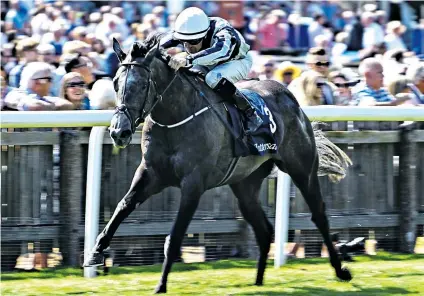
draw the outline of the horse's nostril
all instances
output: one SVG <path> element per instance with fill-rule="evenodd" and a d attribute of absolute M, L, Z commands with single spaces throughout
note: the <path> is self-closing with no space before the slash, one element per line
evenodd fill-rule
<path fill-rule="evenodd" d="M 121 137 L 123 138 L 127 138 L 131 137 L 132 133 L 130 130 L 124 130 L 123 132 L 122 130 Z"/>

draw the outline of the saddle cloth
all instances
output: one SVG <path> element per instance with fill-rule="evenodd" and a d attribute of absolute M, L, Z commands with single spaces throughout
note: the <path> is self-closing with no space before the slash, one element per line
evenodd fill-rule
<path fill-rule="evenodd" d="M 262 118 L 263 124 L 253 133 L 245 137 L 244 142 L 247 144 L 247 148 L 241 141 L 234 139 L 233 151 L 235 157 L 244 157 L 250 155 L 260 155 L 273 154 L 277 152 L 277 146 L 275 136 L 275 132 L 277 128 L 270 111 L 267 107 L 262 97 L 255 92 L 247 89 L 239 89 L 248 99 L 251 104 L 256 110 L 257 114 Z M 226 103 L 225 105 L 228 111 L 230 119 L 230 123 L 236 132 L 240 139 L 244 137 L 243 132 L 246 119 L 244 115 L 235 105 Z"/>

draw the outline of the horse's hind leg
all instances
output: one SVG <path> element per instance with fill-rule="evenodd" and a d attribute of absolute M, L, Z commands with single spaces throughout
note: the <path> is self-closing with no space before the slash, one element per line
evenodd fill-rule
<path fill-rule="evenodd" d="M 108 247 L 112 238 L 122 221 L 129 216 L 136 206 L 142 203 L 152 195 L 162 190 L 164 186 L 160 183 L 153 170 L 148 170 L 142 161 L 135 174 L 130 189 L 118 204 L 113 215 L 102 232 L 98 235 L 95 246 L 90 254 L 89 253 L 84 262 L 84 266 L 94 266 L 103 264 L 103 250 Z"/>
<path fill-rule="evenodd" d="M 179 254 L 184 236 L 188 227 L 197 208 L 201 196 L 205 190 L 204 189 L 202 176 L 199 172 L 195 171 L 183 180 L 181 184 L 181 192 L 182 194 L 178 213 L 169 237 L 169 244 L 165 252 L 165 259 L 162 268 L 162 276 L 155 290 L 155 293 L 167 293 L 167 280 L 173 263 Z"/>
<path fill-rule="evenodd" d="M 285 171 L 290 175 L 295 184 L 301 192 L 312 214 L 312 220 L 316 225 L 322 236 L 329 253 L 331 265 L 335 268 L 336 274 L 340 279 L 349 281 L 352 277 L 350 273 L 347 269 L 341 267 L 341 261 L 331 239 L 328 219 L 325 210 L 325 204 L 323 200 L 317 173 L 318 167 L 318 157 L 314 153 L 299 155 L 302 153 L 297 153 L 296 155 L 286 156 L 284 168 L 281 162 L 275 161 L 280 170 Z M 308 150 L 305 148 L 304 153 Z"/>
<path fill-rule="evenodd" d="M 238 183 L 232 184 L 230 186 L 238 200 L 239 207 L 242 214 L 245 219 L 253 228 L 260 252 L 257 267 L 257 275 L 255 285 L 262 285 L 267 259 L 271 244 L 274 230 L 272 225 L 267 218 L 259 202 L 259 194 L 261 185 L 265 177 L 268 176 L 273 166 L 273 161 L 268 161 L 248 177 Z"/>

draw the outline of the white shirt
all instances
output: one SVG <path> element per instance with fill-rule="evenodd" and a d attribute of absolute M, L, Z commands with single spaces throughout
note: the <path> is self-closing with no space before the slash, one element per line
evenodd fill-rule
<path fill-rule="evenodd" d="M 402 49 L 407 50 L 407 49 L 402 39 L 398 36 L 394 34 L 389 34 L 385 36 L 384 41 L 388 50 L 397 49 Z"/>
<path fill-rule="evenodd" d="M 384 32 L 380 25 L 376 23 L 371 23 L 370 25 L 364 28 L 364 32 L 362 42 L 363 48 L 367 48 L 380 44 L 384 42 Z"/>

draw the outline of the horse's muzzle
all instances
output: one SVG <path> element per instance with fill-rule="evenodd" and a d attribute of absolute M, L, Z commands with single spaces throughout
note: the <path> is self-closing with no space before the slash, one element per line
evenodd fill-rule
<path fill-rule="evenodd" d="M 127 118 L 118 114 L 115 114 L 112 119 L 111 124 L 109 128 L 109 133 L 114 143 L 114 145 L 120 148 L 124 148 L 129 145 L 130 141 L 131 143 L 132 135 L 131 124 Z"/>

